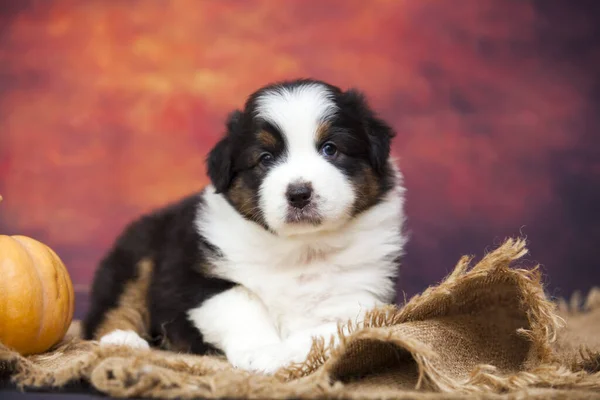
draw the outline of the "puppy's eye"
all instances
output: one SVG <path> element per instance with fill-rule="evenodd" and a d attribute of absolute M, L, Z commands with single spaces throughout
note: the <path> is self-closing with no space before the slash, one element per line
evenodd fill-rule
<path fill-rule="evenodd" d="M 259 158 L 259 163 L 264 166 L 268 165 L 272 163 L 274 159 L 272 154 L 267 152 L 265 152 L 261 154 Z"/>
<path fill-rule="evenodd" d="M 336 146 L 332 143 L 330 142 L 326 142 L 321 148 L 321 154 L 327 158 L 333 158 L 338 154 L 338 150 Z"/>

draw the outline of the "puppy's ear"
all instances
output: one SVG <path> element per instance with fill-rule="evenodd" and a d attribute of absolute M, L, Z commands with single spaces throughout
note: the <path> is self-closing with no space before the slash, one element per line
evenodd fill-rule
<path fill-rule="evenodd" d="M 373 167 L 378 174 L 383 174 L 386 169 L 391 149 L 391 141 L 395 134 L 392 128 L 384 121 L 371 112 L 369 111 L 371 115 L 366 118 L 367 131 L 370 143 L 370 160 Z"/>
<path fill-rule="evenodd" d="M 228 189 L 233 178 L 232 151 L 231 138 L 239 128 L 242 114 L 238 109 L 229 114 L 226 124 L 227 131 L 225 135 L 213 148 L 210 152 L 206 160 L 207 172 L 210 179 L 215 189 L 215 193 L 222 193 Z"/>
<path fill-rule="evenodd" d="M 378 174 L 382 174 L 385 170 L 390 153 L 390 147 L 391 141 L 395 134 L 393 130 L 386 122 L 379 118 L 369 106 L 363 93 L 355 89 L 349 89 L 342 94 L 342 100 L 351 112 L 354 119 L 358 119 L 357 123 L 362 126 L 367 136 L 369 144 L 369 160 L 373 168 Z"/>

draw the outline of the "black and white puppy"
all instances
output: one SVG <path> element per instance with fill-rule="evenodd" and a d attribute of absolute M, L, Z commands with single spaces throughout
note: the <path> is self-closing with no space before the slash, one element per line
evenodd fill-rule
<path fill-rule="evenodd" d="M 99 266 L 93 284 L 90 310 L 84 322 L 84 337 L 106 343 L 146 348 L 150 345 L 166 349 L 204 354 L 212 350 L 222 352 L 235 367 L 273 374 L 278 368 L 306 359 L 314 337 L 336 338 L 338 323 L 360 320 L 365 311 L 394 300 L 399 261 L 405 244 L 402 176 L 389 155 L 393 130 L 372 111 L 359 91 L 344 90 L 316 80 L 296 80 L 267 85 L 248 97 L 243 111 L 234 111 L 228 119 L 226 135 L 213 147 L 206 161 L 211 184 L 198 193 L 141 218 L 129 225 Z"/>

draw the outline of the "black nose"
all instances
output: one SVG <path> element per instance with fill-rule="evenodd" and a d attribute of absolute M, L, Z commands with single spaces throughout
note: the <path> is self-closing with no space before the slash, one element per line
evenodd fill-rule
<path fill-rule="evenodd" d="M 312 194 L 312 185 L 309 183 L 297 183 L 288 185 L 286 196 L 289 204 L 294 207 L 299 209 L 303 208 L 310 203 L 311 198 Z"/>

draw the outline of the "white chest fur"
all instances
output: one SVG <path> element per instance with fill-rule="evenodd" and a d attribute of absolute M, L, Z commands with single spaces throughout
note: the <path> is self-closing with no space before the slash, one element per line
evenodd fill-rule
<path fill-rule="evenodd" d="M 402 231 L 403 222 L 403 189 L 399 188 L 389 193 L 384 201 L 360 215 L 341 230 L 301 238 L 279 237 L 244 219 L 230 206 L 222 196 L 215 194 L 212 187 L 207 187 L 204 196 L 205 203 L 197 215 L 197 226 L 201 234 L 220 249 L 224 256 L 224 260 L 215 260 L 214 275 L 239 283 L 255 295 L 264 305 L 271 321 L 282 339 L 296 331 L 325 323 L 359 318 L 361 312 L 381 303 L 393 300 L 397 262 L 406 241 Z"/>

